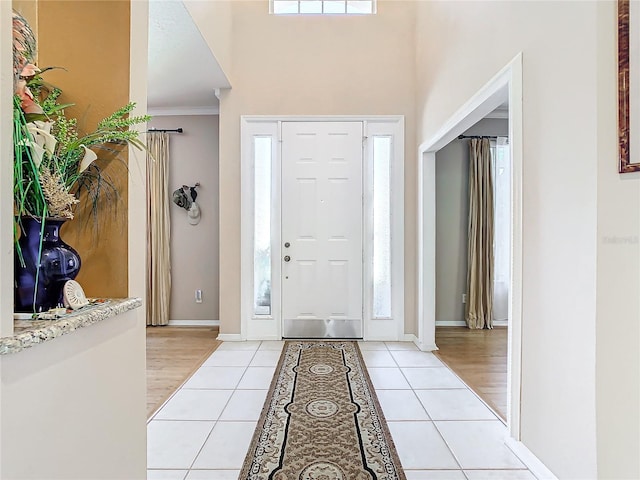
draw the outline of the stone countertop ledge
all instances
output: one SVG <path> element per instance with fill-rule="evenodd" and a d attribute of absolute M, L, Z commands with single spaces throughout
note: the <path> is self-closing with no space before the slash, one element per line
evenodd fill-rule
<path fill-rule="evenodd" d="M 124 299 L 105 299 L 100 303 L 89 305 L 55 320 L 14 320 L 14 335 L 0 338 L 0 355 L 15 353 L 70 333 L 80 328 L 86 327 L 106 319 L 139 307 L 143 304 L 140 298 L 128 298 Z"/>

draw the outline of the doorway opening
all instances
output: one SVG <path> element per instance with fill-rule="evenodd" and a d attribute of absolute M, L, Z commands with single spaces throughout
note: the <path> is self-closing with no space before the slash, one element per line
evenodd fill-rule
<path fill-rule="evenodd" d="M 436 153 L 496 109 L 506 103 L 509 107 L 508 133 L 511 164 L 510 187 L 510 227 L 511 249 L 509 271 L 508 319 L 509 323 L 507 349 L 507 424 L 511 436 L 518 441 L 520 436 L 520 401 L 522 298 L 522 234 L 521 230 L 522 204 L 522 59 L 520 53 L 475 95 L 455 113 L 434 136 L 420 146 L 419 153 L 419 279 L 418 283 L 419 345 L 423 350 L 437 350 L 436 335 Z"/>
<path fill-rule="evenodd" d="M 435 303 L 437 355 L 505 421 L 507 414 L 507 344 L 510 261 L 510 188 L 511 166 L 508 144 L 508 101 L 436 153 L 436 299 Z M 482 189 L 472 188 L 472 184 L 482 185 Z M 485 156 L 476 155 L 486 149 Z M 478 197 L 483 191 L 488 197 Z M 482 205 L 483 198 L 489 199 Z"/>

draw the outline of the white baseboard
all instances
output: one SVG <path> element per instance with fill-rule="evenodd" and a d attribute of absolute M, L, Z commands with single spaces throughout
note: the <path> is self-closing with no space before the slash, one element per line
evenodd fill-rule
<path fill-rule="evenodd" d="M 513 451 L 513 452 L 525 465 L 538 480 L 559 480 L 522 442 L 516 440 L 511 437 L 506 437 L 505 442 L 506 446 Z"/>
<path fill-rule="evenodd" d="M 412 342 L 422 351 L 427 352 L 434 351 L 438 350 L 438 347 L 434 344 L 428 344 L 422 345 L 417 336 L 413 334 L 405 334 L 404 336 L 404 340 L 407 341 Z"/>
<path fill-rule="evenodd" d="M 460 326 L 463 327 L 467 326 L 465 321 L 454 321 L 440 320 L 436 320 L 435 325 L 436 323 L 436 327 L 439 326 L 444 326 L 451 327 L 455 326 L 456 327 Z"/>
<path fill-rule="evenodd" d="M 439 350 L 439 348 L 434 344 L 424 344 L 424 345 L 417 342 L 416 344 L 421 351 L 426 352 L 431 352 Z"/>
<path fill-rule="evenodd" d="M 457 327 L 466 327 L 467 325 L 465 321 L 456 321 L 438 320 L 435 321 L 436 326 Z M 499 327 L 508 326 L 508 320 L 496 320 L 493 322 L 493 326 Z"/>
<path fill-rule="evenodd" d="M 404 334 L 404 341 L 411 342 L 415 343 L 417 345 L 419 341 L 415 334 Z"/>
<path fill-rule="evenodd" d="M 244 341 L 241 334 L 220 334 L 217 336 L 217 340 L 221 341 L 236 342 L 240 341 Z"/>
<path fill-rule="evenodd" d="M 169 320 L 168 326 L 219 326 L 221 321 L 217 320 L 204 320 L 180 319 L 178 320 Z"/>

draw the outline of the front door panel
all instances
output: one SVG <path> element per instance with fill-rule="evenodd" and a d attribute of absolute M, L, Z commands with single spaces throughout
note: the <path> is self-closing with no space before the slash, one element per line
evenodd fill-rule
<path fill-rule="evenodd" d="M 328 338 L 362 338 L 362 229 L 363 216 L 362 139 L 362 122 L 282 122 L 282 303 L 283 337 Z"/>

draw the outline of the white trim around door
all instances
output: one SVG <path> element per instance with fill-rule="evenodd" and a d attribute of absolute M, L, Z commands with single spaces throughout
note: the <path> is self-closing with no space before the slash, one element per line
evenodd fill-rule
<path fill-rule="evenodd" d="M 281 147 L 283 122 L 361 122 L 363 126 L 363 301 L 363 339 L 368 340 L 382 340 L 395 341 L 404 339 L 404 116 L 241 116 L 241 338 L 246 339 L 282 339 L 282 262 L 283 248 L 281 235 L 282 219 Z M 386 289 L 385 308 L 381 309 L 373 297 L 381 290 L 380 283 L 374 283 L 374 276 L 379 277 L 380 267 L 377 262 L 374 266 L 375 247 L 381 235 L 375 234 L 380 227 L 379 222 L 374 222 L 374 205 L 383 189 L 388 195 L 387 221 L 383 228 L 388 228 L 388 256 L 383 259 L 383 270 L 389 279 L 381 289 Z M 376 156 L 374 145 L 380 145 L 385 156 Z M 377 183 L 381 175 L 388 175 L 387 182 Z"/>
<path fill-rule="evenodd" d="M 522 139 L 522 53 L 518 55 L 453 115 L 436 134 L 419 147 L 418 158 L 419 185 L 418 190 L 418 327 L 419 331 L 417 344 L 423 351 L 436 350 L 435 337 L 435 294 L 436 282 L 435 273 L 436 239 L 435 224 L 435 153 L 508 100 L 509 104 L 509 141 L 512 162 L 511 195 L 511 278 L 509 304 L 508 358 L 507 421 L 510 437 L 520 441 L 521 352 L 522 348 L 522 187 L 523 162 Z"/>

